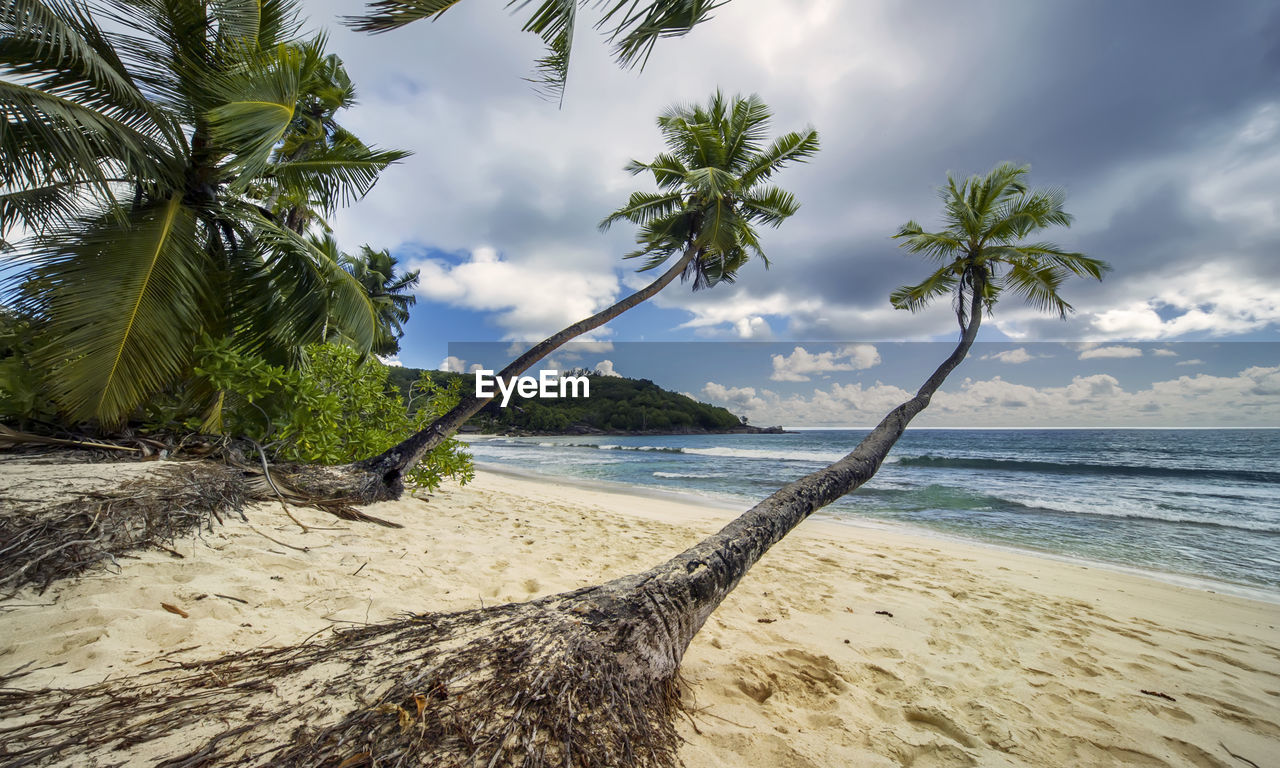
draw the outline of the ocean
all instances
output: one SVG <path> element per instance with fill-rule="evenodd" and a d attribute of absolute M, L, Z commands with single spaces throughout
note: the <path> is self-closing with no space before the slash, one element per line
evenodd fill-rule
<path fill-rule="evenodd" d="M 917 430 L 908 430 L 871 482 L 817 513 L 838 521 L 869 521 L 922 528 L 949 536 L 1218 584 L 1280 597 L 1280 430 Z M 478 464 L 530 474 L 678 492 L 745 509 L 786 483 L 835 460 L 854 448 L 866 430 L 823 430 L 774 435 L 483 437 L 473 439 L 470 448 Z"/>

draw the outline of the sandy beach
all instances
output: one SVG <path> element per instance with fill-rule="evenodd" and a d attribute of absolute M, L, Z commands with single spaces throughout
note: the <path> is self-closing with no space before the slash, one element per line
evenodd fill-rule
<path fill-rule="evenodd" d="M 928 537 L 906 530 L 811 520 L 767 554 L 705 626 L 686 655 L 683 671 L 697 715 L 681 725 L 688 768 L 850 766 L 1267 766 L 1280 750 L 1280 606 L 1105 569 Z M 311 510 L 293 510 L 306 532 L 276 505 L 262 505 L 175 545 L 176 555 L 153 549 L 119 561 L 120 567 L 0 601 L 0 674 L 29 664 L 32 671 L 12 683 L 21 687 L 74 686 L 258 646 L 294 644 L 332 628 L 382 620 L 402 612 L 452 611 L 556 593 L 641 570 L 683 549 L 734 516 L 734 511 L 695 502 L 545 482 L 482 471 L 473 485 L 369 507 L 368 512 L 404 525 L 403 530 L 343 522 Z"/>

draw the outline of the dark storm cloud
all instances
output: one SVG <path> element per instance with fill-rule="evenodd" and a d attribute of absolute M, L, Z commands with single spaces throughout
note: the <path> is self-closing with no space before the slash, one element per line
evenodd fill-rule
<path fill-rule="evenodd" d="M 629 267 L 617 258 L 632 245 L 628 230 L 597 235 L 594 224 L 637 186 L 618 169 L 630 157 L 647 158 L 660 148 L 652 117 L 670 103 L 702 99 L 714 88 L 758 92 L 774 107 L 778 131 L 812 123 L 822 132 L 823 150 L 810 165 L 787 170 L 777 180 L 801 199 L 802 212 L 763 240 L 775 267 L 745 269 L 740 284 L 693 297 L 682 291 L 660 297 L 660 305 L 688 309 L 701 328 L 730 332 L 737 319 L 769 315 L 773 332 L 847 339 L 853 326 L 877 335 L 950 334 L 955 322 L 944 309 L 914 319 L 887 309 L 888 291 L 925 275 L 928 265 L 900 254 L 888 236 L 910 217 L 934 224 L 939 207 L 934 191 L 948 172 L 982 173 L 1001 160 L 1033 164 L 1032 184 L 1066 186 L 1077 226 L 1052 238 L 1114 262 L 1117 269 L 1102 286 L 1072 285 L 1066 291 L 1082 312 L 1069 334 L 1169 333 L 1146 320 L 1101 320 L 1103 314 L 1150 300 L 1212 305 L 1231 293 L 1231 273 L 1252 276 L 1235 292 L 1247 294 L 1220 327 L 1230 334 L 1268 320 L 1267 291 L 1280 295 L 1280 281 L 1264 269 L 1280 234 L 1279 187 L 1265 171 L 1280 160 L 1280 103 L 1269 119 L 1264 108 L 1280 94 L 1280 12 L 1270 2 L 1048 2 L 776 3 L 735 0 L 687 38 L 662 42 L 644 74 L 617 71 L 600 41 L 580 34 L 564 109 L 540 102 L 522 79 L 540 52 L 535 38 L 519 32 L 519 21 L 479 2 L 465 3 L 440 21 L 373 38 L 337 30 L 333 42 L 361 86 L 365 107 L 351 119 L 362 136 L 419 153 L 383 180 L 367 202 L 338 217 L 338 232 L 346 239 L 420 243 L 453 251 L 490 245 L 512 261 L 524 260 L 604 275 Z M 1064 327 L 1001 308 L 1001 329 L 1061 337 Z M 335 0 L 308 3 L 317 22 L 351 9 Z M 1180 279 L 1208 260 L 1224 265 L 1221 274 Z"/>

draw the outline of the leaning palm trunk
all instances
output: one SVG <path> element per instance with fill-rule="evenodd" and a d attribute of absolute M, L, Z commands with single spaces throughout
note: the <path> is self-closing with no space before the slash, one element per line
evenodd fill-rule
<path fill-rule="evenodd" d="M 528 602 L 449 614 L 429 614 L 342 631 L 323 643 L 231 656 L 183 668 L 179 677 L 166 679 L 160 672 L 71 691 L 0 691 L 0 706 L 14 725 L 0 729 L 0 752 L 12 765 L 105 765 L 129 762 L 127 749 L 169 766 L 377 766 L 666 767 L 678 764 L 675 719 L 682 710 L 678 672 L 685 651 L 706 620 L 766 551 L 813 512 L 870 480 L 907 426 L 966 355 L 980 326 L 981 290 L 973 290 L 969 319 L 957 348 L 911 399 L 896 407 L 846 458 L 785 486 L 710 537 L 658 567 L 597 586 Z"/>
<path fill-rule="evenodd" d="M 493 399 L 464 394 L 458 405 L 409 438 L 379 455 L 359 462 L 338 467 L 302 467 L 289 474 L 290 485 L 300 490 L 300 497 L 314 496 L 340 498 L 366 503 L 398 498 L 403 491 L 403 476 L 432 450 L 449 438 L 468 420 Z M 598 313 L 567 327 L 537 344 L 497 373 L 500 379 L 509 379 L 519 375 L 572 339 L 601 326 L 657 294 L 687 270 L 698 253 L 698 248 L 689 246 L 678 261 L 655 281 Z"/>

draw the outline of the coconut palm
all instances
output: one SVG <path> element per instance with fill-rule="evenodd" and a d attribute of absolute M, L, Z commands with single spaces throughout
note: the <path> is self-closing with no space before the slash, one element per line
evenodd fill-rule
<path fill-rule="evenodd" d="M 404 156 L 343 142 L 327 141 L 319 151 L 284 154 L 320 79 L 324 39 L 300 39 L 296 0 L 241 0 L 234 2 L 103 0 L 93 13 L 68 0 L 11 0 L 0 7 L 0 232 L 8 237 L 18 275 L 8 278 L 18 308 L 40 321 L 43 336 L 36 365 L 46 374 L 51 398 L 68 418 L 118 424 L 151 394 L 172 384 L 189 370 L 196 340 L 203 335 L 232 339 L 244 351 L 286 357 L 319 334 L 330 314 L 338 315 L 350 337 L 368 349 L 375 336 L 374 308 L 356 281 L 281 222 L 270 196 L 284 194 L 323 205 L 365 194 L 386 165 Z M 336 284 L 338 302 L 318 301 L 319 287 Z"/>
<path fill-rule="evenodd" d="M 922 254 L 941 266 L 921 283 L 897 289 L 890 297 L 895 308 L 918 311 L 940 296 L 951 295 L 961 331 L 981 321 L 979 305 L 989 313 L 1002 293 L 1008 290 L 1038 309 L 1065 317 L 1073 308 L 1057 292 L 1063 281 L 1072 276 L 1099 278 L 1109 268 L 1103 261 L 1065 250 L 1049 242 L 1024 243 L 1035 232 L 1053 226 L 1069 226 L 1073 218 L 1063 210 L 1064 194 L 1060 189 L 1029 191 L 1024 180 L 1030 169 L 1003 162 L 984 176 L 973 176 L 959 183 L 952 175 L 939 193 L 944 203 L 944 227 L 936 232 L 926 232 L 916 221 L 909 221 L 894 235 L 909 252 Z"/>
<path fill-rule="evenodd" d="M 615 59 L 624 67 L 644 66 L 658 39 L 684 35 L 700 23 L 709 19 L 712 11 L 725 4 L 728 0 L 610 0 L 596 4 L 602 11 L 595 26 L 613 46 Z M 567 77 L 579 5 L 586 6 L 586 0 L 542 0 L 524 22 L 523 30 L 537 34 L 547 47 L 547 54 L 537 62 L 533 81 L 550 97 L 561 98 Z M 422 19 L 438 19 L 444 12 L 458 4 L 459 0 L 372 0 L 367 15 L 347 18 L 348 23 L 358 31 L 385 32 Z M 522 9 L 529 4 L 528 0 L 508 0 L 507 6 Z"/>
<path fill-rule="evenodd" d="M 691 282 L 695 290 L 733 281 L 740 269 L 753 255 L 768 263 L 760 246 L 758 224 L 776 228 L 799 209 L 793 195 L 769 183 L 775 173 L 790 164 L 805 161 L 819 150 L 818 134 L 812 127 L 767 141 L 771 115 L 767 106 L 757 95 L 727 98 L 718 91 L 706 105 L 673 106 L 656 121 L 669 149 L 647 163 L 632 160 L 625 168 L 634 175 L 651 174 L 659 191 L 633 193 L 627 203 L 600 222 L 603 230 L 624 219 L 638 225 L 638 249 L 624 258 L 643 258 L 642 272 L 673 262 L 654 282 L 594 315 L 571 325 L 534 346 L 497 374 L 504 379 L 518 376 L 566 342 L 600 326 L 655 295 L 678 278 Z M 428 452 L 445 440 L 492 399 L 468 395 L 455 408 L 401 444 L 361 464 L 361 472 L 374 471 L 385 488 L 367 487 L 376 496 L 400 494 L 400 478 Z"/>
<path fill-rule="evenodd" d="M 343 266 L 360 284 L 374 304 L 378 323 L 377 336 L 371 351 L 378 355 L 389 356 L 399 352 L 399 340 L 403 335 L 403 324 L 409 320 L 409 309 L 417 302 L 413 290 L 419 280 L 419 271 L 397 271 L 400 261 L 387 250 L 375 250 L 364 244 L 356 256 L 345 256 Z"/>

